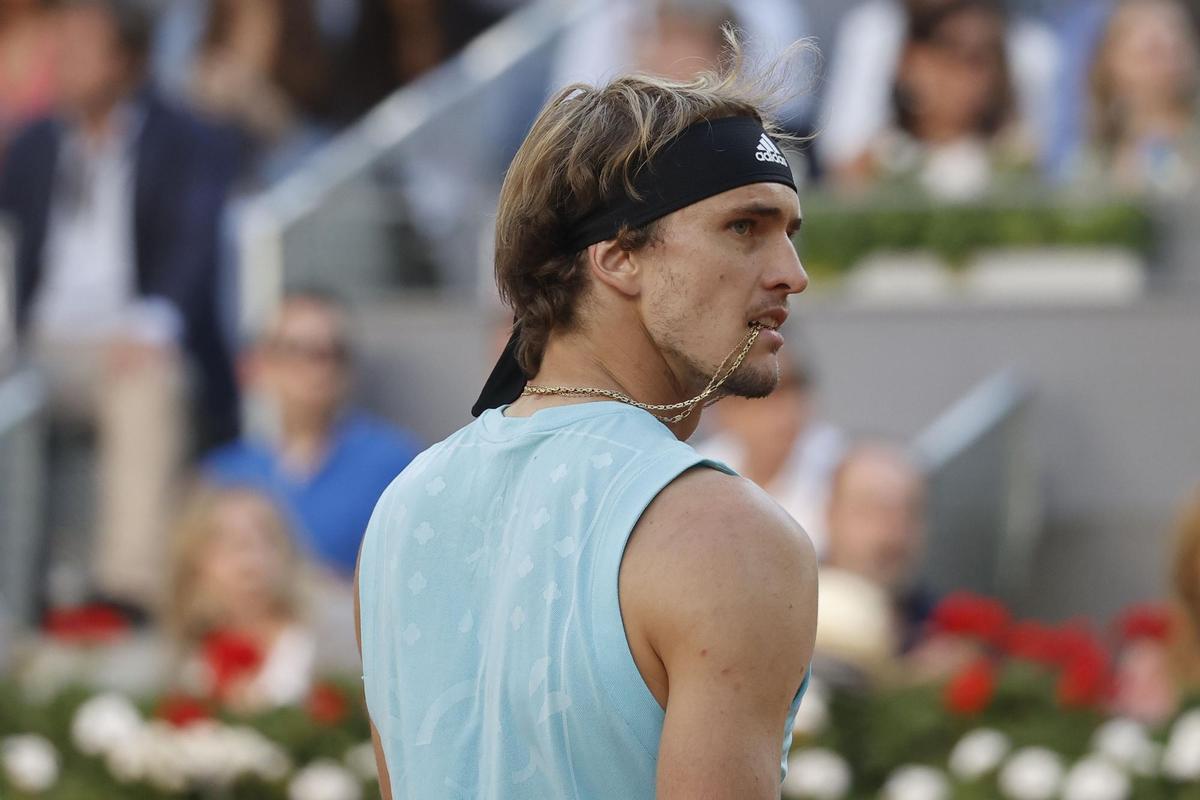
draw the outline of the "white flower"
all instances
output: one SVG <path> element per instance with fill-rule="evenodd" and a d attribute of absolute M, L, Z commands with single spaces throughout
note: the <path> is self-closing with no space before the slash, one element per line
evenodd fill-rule
<path fill-rule="evenodd" d="M 169 732 L 188 782 L 210 785 L 227 785 L 235 774 L 236 764 L 233 759 L 239 754 L 232 748 L 227 746 L 220 723 L 202 719 L 194 724 Z"/>
<path fill-rule="evenodd" d="M 1103 723 L 1095 732 L 1092 739 L 1093 749 L 1117 765 L 1142 775 L 1154 775 L 1159 757 L 1160 747 L 1150 739 L 1145 728 L 1140 722 L 1127 718 L 1116 718 Z"/>
<path fill-rule="evenodd" d="M 268 781 L 282 780 L 292 769 L 291 761 L 286 751 L 279 745 L 269 740 L 253 729 L 246 727 L 226 728 L 227 747 L 237 766 L 238 774 L 254 774 Z"/>
<path fill-rule="evenodd" d="M 1076 763 L 1067 774 L 1062 790 L 1062 800 L 1127 800 L 1131 791 L 1130 779 L 1123 771 L 1104 758 L 1093 755 L 1085 758 Z"/>
<path fill-rule="evenodd" d="M 145 781 L 165 792 L 182 792 L 186 787 L 187 783 L 182 754 L 176 744 L 173 728 L 161 721 L 153 721 L 115 742 L 107 749 L 105 761 L 110 772 L 121 782 Z"/>
<path fill-rule="evenodd" d="M 378 771 L 373 743 L 369 740 L 360 743 L 349 748 L 344 755 L 343 760 L 348 769 L 363 780 L 369 782 L 378 780 Z"/>
<path fill-rule="evenodd" d="M 961 780 L 970 781 L 980 778 L 996 769 L 1011 750 L 1011 743 L 1008 737 L 995 729 L 979 728 L 965 735 L 954 747 L 949 758 L 949 770 Z"/>
<path fill-rule="evenodd" d="M 843 758 L 830 750 L 821 748 L 814 748 L 796 752 L 789 757 L 787 774 L 782 786 L 783 796 L 790 798 L 811 798 L 815 800 L 837 800 L 845 796 L 850 790 L 852 781 L 850 769 Z"/>
<path fill-rule="evenodd" d="M 810 738 L 819 734 L 828 726 L 830 717 L 828 706 L 828 692 L 825 687 L 814 678 L 811 678 L 808 688 L 796 714 L 793 727 L 793 734 L 798 737 Z"/>
<path fill-rule="evenodd" d="M 289 800 L 360 800 L 362 793 L 361 785 L 354 775 L 334 761 L 324 759 L 313 762 L 300 771 L 289 784 L 288 791 Z"/>
<path fill-rule="evenodd" d="M 123 782 L 145 781 L 164 791 L 179 792 L 191 787 L 210 786 L 228 786 L 245 775 L 257 775 L 269 781 L 282 780 L 291 769 L 290 759 L 281 748 L 250 728 L 226 726 L 213 721 L 201 721 L 180 729 L 156 720 L 112 748 L 105 761 L 113 775 Z"/>
<path fill-rule="evenodd" d="M 78 708 L 73 718 L 71 727 L 72 739 L 79 750 L 86 755 L 104 755 L 123 740 L 136 734 L 143 725 L 141 716 L 130 700 L 122 695 L 114 693 L 104 693 L 89 699 Z"/>
<path fill-rule="evenodd" d="M 1200 778 L 1200 710 L 1193 710 L 1181 716 L 1173 726 L 1162 761 L 1162 770 L 1167 776 L 1180 781 L 1188 781 Z"/>
<path fill-rule="evenodd" d="M 920 765 L 906 765 L 895 770 L 884 785 L 881 796 L 885 800 L 947 800 L 950 796 L 950 785 L 944 773 L 936 768 Z"/>
<path fill-rule="evenodd" d="M 1052 751 L 1038 747 L 1028 747 L 1020 750 L 1010 758 L 1001 771 L 999 777 L 1000 788 L 1004 795 L 1012 800 L 1049 800 L 1057 794 L 1065 770 L 1060 756 Z"/>
<path fill-rule="evenodd" d="M 9 783 L 20 791 L 33 794 L 44 792 L 56 782 L 59 776 L 59 759 L 58 752 L 50 741 L 39 735 L 21 735 L 7 738 L 0 745 L 0 756 L 3 762 L 3 767 Z"/>

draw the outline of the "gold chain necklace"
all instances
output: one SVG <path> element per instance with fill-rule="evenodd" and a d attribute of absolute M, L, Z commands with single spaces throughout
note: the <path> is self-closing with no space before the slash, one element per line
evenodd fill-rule
<path fill-rule="evenodd" d="M 701 403 L 705 403 L 728 379 L 740 366 L 764 327 L 759 323 L 753 323 L 752 328 L 740 350 L 732 352 L 721 362 L 706 388 L 697 396 L 682 402 L 671 404 L 648 404 L 639 402 L 619 391 L 598 388 L 525 385 L 522 395 L 598 396 L 624 403 L 648 411 L 661 421 L 668 424 L 673 424 L 681 421 L 690 415 Z M 683 409 L 682 413 L 672 416 L 667 416 L 656 413 L 673 411 Z M 722 371 L 732 357 L 734 361 L 722 376 Z"/>

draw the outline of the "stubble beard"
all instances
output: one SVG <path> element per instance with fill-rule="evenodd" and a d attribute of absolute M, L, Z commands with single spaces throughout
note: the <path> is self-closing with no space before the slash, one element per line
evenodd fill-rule
<path fill-rule="evenodd" d="M 733 396 L 754 399 L 766 397 L 774 391 L 779 382 L 779 368 L 777 362 L 769 366 L 756 367 L 745 363 L 729 377 L 722 387 L 721 396 Z"/>
<path fill-rule="evenodd" d="M 774 357 L 769 363 L 760 365 L 750 363 L 748 353 L 747 358 L 720 386 L 714 394 L 715 398 L 734 396 L 752 399 L 763 398 L 772 393 L 779 383 L 780 373 L 778 362 Z M 695 359 L 676 350 L 676 354 L 687 364 L 694 393 L 699 394 L 711 381 L 718 369 L 718 364 L 702 365 Z M 731 353 L 731 362 L 745 342 L 744 338 Z M 728 361 L 722 369 L 722 373 L 730 366 Z"/>

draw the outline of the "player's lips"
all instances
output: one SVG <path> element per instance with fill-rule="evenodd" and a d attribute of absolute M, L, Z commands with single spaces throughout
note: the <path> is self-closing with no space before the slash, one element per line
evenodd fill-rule
<path fill-rule="evenodd" d="M 788 315 L 788 311 L 783 308 L 776 308 L 763 313 L 752 319 L 749 324 L 757 324 L 769 329 L 775 330 L 782 326 L 787 319 Z"/>

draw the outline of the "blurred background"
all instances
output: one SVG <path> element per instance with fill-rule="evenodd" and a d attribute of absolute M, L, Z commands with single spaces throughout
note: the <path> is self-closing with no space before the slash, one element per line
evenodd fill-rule
<path fill-rule="evenodd" d="M 503 172 L 544 100 L 561 87 L 638 70 L 685 79 L 719 61 L 723 24 L 743 30 L 751 59 L 767 64 L 797 39 L 812 45 L 793 56 L 794 97 L 781 111 L 806 221 L 795 242 L 812 284 L 793 304 L 783 388 L 767 400 L 727 400 L 709 412 L 693 444 L 765 487 L 808 529 L 823 560 L 816 685 L 798 723 L 788 797 L 1182 797 L 1200 777 L 1200 717 L 1189 716 L 1200 660 L 1200 2 L 1174 0 L 5 0 L 0 1 L 0 739 L 0 786 L 22 797 L 357 797 L 375 792 L 357 686 L 350 583 L 360 537 L 378 494 L 418 451 L 460 427 L 510 327 L 491 276 L 492 225 Z"/>

